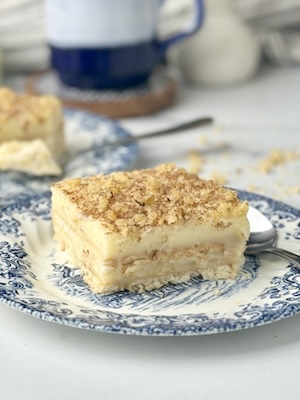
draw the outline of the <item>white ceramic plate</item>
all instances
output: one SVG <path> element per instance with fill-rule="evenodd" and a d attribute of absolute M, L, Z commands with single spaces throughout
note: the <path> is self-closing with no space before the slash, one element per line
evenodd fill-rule
<path fill-rule="evenodd" d="M 92 294 L 78 272 L 69 265 L 65 254 L 58 251 L 52 237 L 52 227 L 50 215 L 50 193 L 46 192 L 39 195 L 16 197 L 14 202 L 3 207 L 0 216 L 0 299 L 9 306 L 40 318 L 74 327 L 114 333 L 150 335 L 194 335 L 226 332 L 249 328 L 276 321 L 300 312 L 300 271 L 286 261 L 271 255 L 247 257 L 247 262 L 236 280 L 207 282 L 196 278 L 185 284 L 167 285 L 160 289 L 143 294 L 126 292 L 104 296 Z M 300 252 L 300 211 L 279 202 L 254 194 L 239 192 L 241 198 L 248 199 L 253 206 L 259 209 L 272 220 L 279 233 L 279 245 L 295 252 Z"/>
<path fill-rule="evenodd" d="M 0 173 L 0 206 L 7 200 L 16 194 L 40 192 L 49 189 L 50 184 L 54 181 L 73 177 L 80 177 L 102 173 L 110 173 L 114 171 L 127 169 L 135 160 L 137 155 L 137 146 L 135 143 L 128 145 L 121 146 L 107 147 L 101 150 L 94 150 L 95 145 L 113 141 L 118 138 L 130 136 L 128 132 L 112 120 L 99 115 L 79 110 L 69 109 L 65 109 L 64 113 L 66 144 L 68 155 L 68 161 L 65 166 L 64 175 L 58 178 L 42 177 L 33 177 L 22 173 L 12 172 Z M 80 154 L 81 150 L 91 150 L 86 153 Z"/>

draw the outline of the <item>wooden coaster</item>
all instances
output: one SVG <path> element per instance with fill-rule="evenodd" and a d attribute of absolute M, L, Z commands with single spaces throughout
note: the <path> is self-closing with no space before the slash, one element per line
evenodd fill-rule
<path fill-rule="evenodd" d="M 28 93 L 41 95 L 46 94 L 54 95 L 59 98 L 66 107 L 78 108 L 100 114 L 112 118 L 121 118 L 151 114 L 168 107 L 175 102 L 177 91 L 177 86 L 176 81 L 166 69 L 161 68 L 156 71 L 145 84 L 133 89 L 128 89 L 121 91 L 103 90 L 83 90 L 66 86 L 61 83 L 54 71 L 47 71 L 32 75 L 28 79 L 26 83 L 26 89 Z"/>

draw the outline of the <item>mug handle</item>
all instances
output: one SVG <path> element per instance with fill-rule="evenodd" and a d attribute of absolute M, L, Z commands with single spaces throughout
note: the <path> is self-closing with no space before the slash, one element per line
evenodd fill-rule
<path fill-rule="evenodd" d="M 205 9 L 203 2 L 203 0 L 196 0 L 194 1 L 195 5 L 195 11 L 194 22 L 191 28 L 179 33 L 178 34 L 163 41 L 159 42 L 159 48 L 162 55 L 166 55 L 165 54 L 169 47 L 175 43 L 180 41 L 190 36 L 198 30 L 202 24 L 204 19 Z"/>

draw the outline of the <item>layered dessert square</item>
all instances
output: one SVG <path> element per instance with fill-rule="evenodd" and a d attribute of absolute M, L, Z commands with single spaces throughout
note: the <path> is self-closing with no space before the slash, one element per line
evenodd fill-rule
<path fill-rule="evenodd" d="M 172 164 L 164 164 L 152 169 L 138 170 L 130 172 L 116 172 L 106 176 L 102 175 L 61 181 L 52 186 L 52 216 L 54 231 L 54 237 L 58 242 L 60 248 L 68 253 L 74 266 L 80 269 L 86 282 L 94 292 L 104 294 L 127 290 L 141 292 L 158 288 L 168 283 L 187 282 L 190 278 L 199 276 L 210 280 L 235 278 L 244 262 L 244 252 L 249 233 L 249 224 L 247 219 L 248 203 L 239 200 L 236 192 L 220 186 L 209 180 L 204 180 Z"/>
<path fill-rule="evenodd" d="M 43 170 L 45 175 L 48 173 L 57 175 L 62 172 L 58 164 L 54 165 L 56 162 L 55 157 L 61 156 L 65 150 L 64 129 L 64 122 L 61 102 L 56 97 L 47 95 L 41 96 L 33 96 L 25 94 L 19 94 L 8 88 L 0 88 L 0 148 L 1 154 L 6 154 L 6 157 L 3 156 L 0 161 L 0 170 L 6 170 L 13 169 L 33 173 L 38 172 L 39 176 Z M 36 167 L 37 162 L 42 167 L 39 171 Z M 34 140 L 34 146 L 30 146 Z M 39 153 L 43 154 L 42 158 Z"/>

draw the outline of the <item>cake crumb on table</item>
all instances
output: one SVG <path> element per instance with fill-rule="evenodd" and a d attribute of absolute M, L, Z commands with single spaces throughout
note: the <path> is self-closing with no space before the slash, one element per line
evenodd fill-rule
<path fill-rule="evenodd" d="M 204 162 L 204 158 L 201 156 L 197 150 L 191 150 L 188 155 L 188 162 L 189 166 L 188 167 L 188 171 L 191 173 L 199 174 L 202 170 Z"/>
<path fill-rule="evenodd" d="M 227 183 L 228 181 L 228 176 L 219 172 L 215 170 L 211 172 L 210 179 L 211 179 L 216 183 L 220 185 L 223 185 Z"/>
<path fill-rule="evenodd" d="M 258 166 L 258 170 L 263 173 L 268 173 L 272 171 L 274 167 L 287 163 L 289 161 L 293 160 L 300 159 L 300 150 L 294 151 L 289 151 L 285 150 L 285 151 L 279 149 L 275 149 L 270 152 L 270 154 L 265 159 L 261 160 Z"/>

